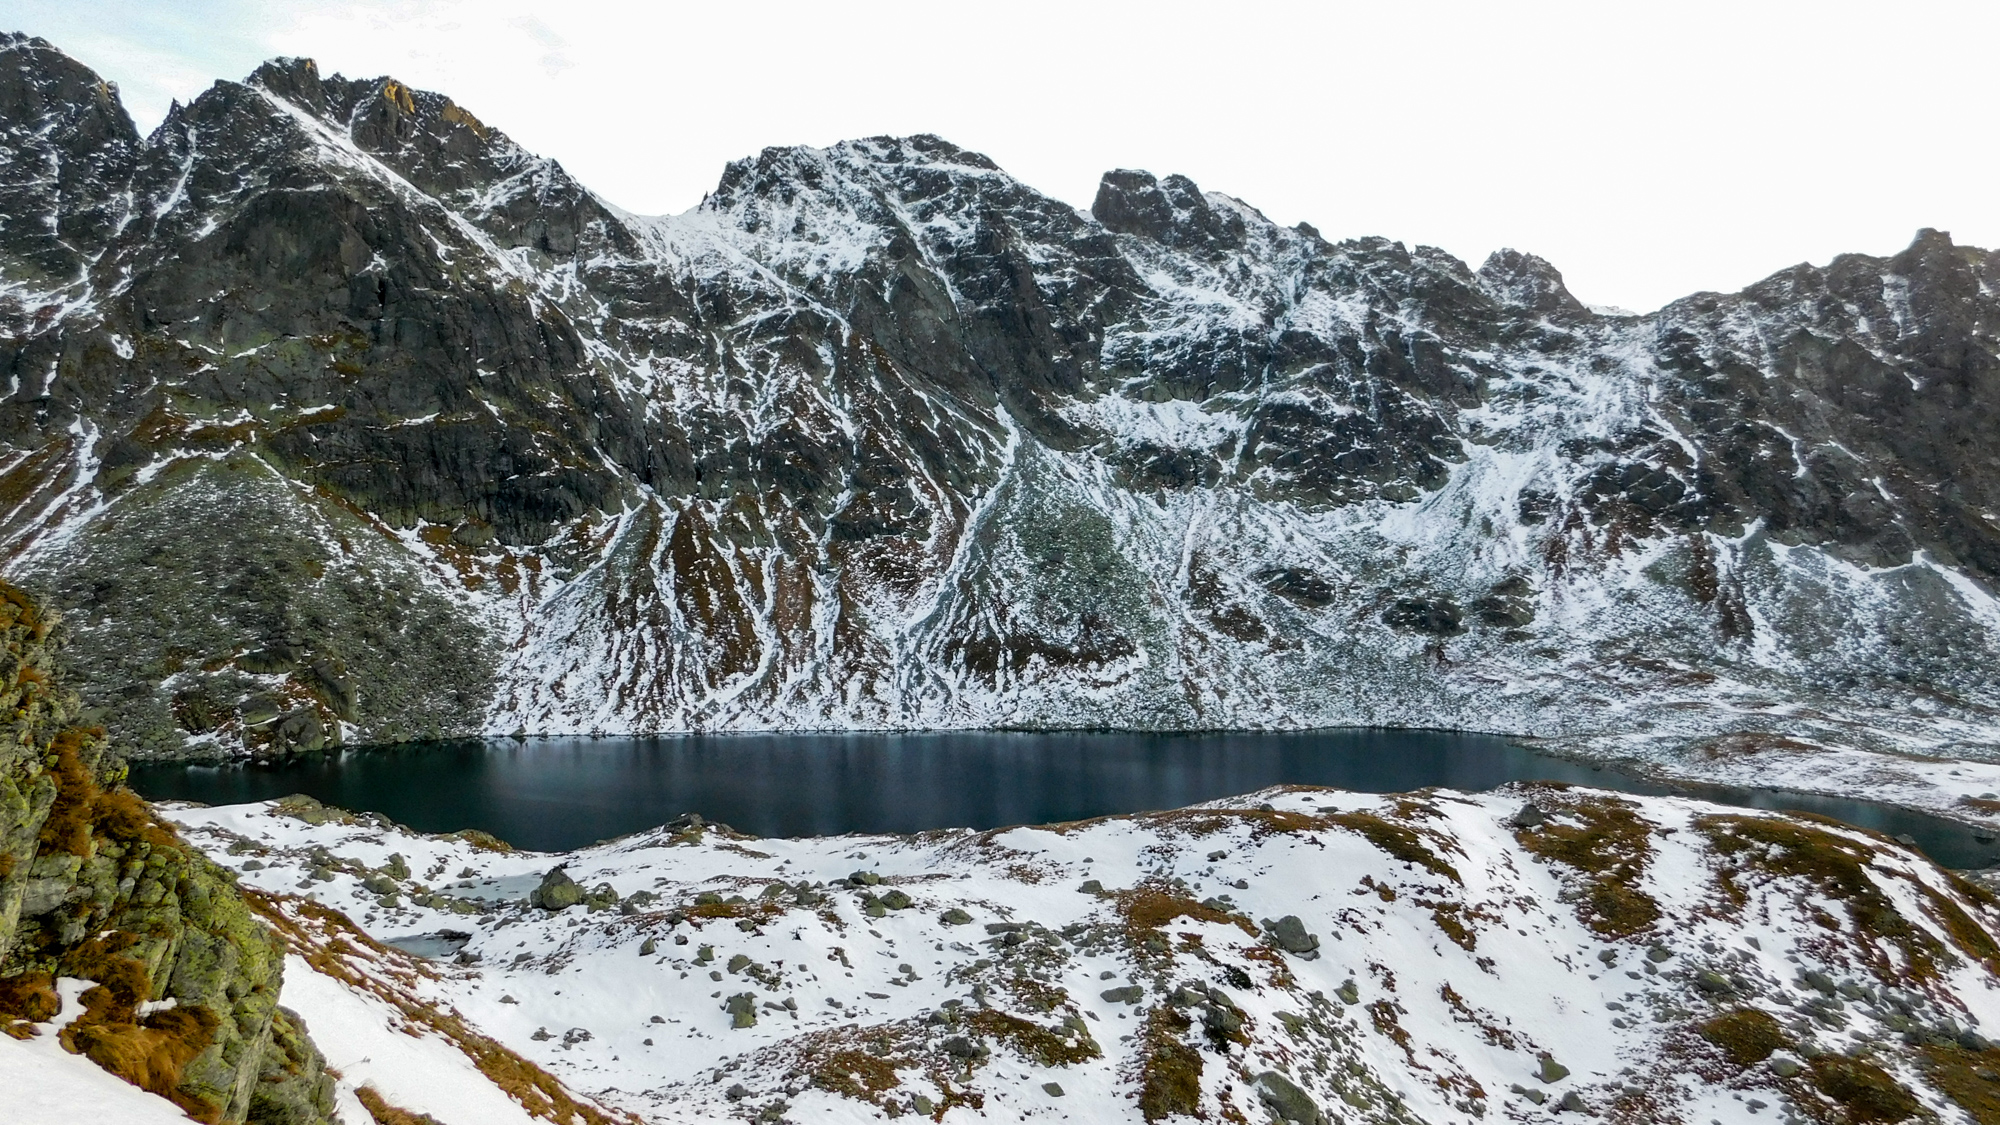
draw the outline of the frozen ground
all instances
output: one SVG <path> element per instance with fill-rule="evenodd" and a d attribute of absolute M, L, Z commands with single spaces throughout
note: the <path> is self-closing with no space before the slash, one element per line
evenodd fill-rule
<path fill-rule="evenodd" d="M 613 1112 L 647 1121 L 869 1121 L 916 1112 L 943 1121 L 1133 1121 L 1196 1112 L 1210 1120 L 1541 1121 L 1581 1108 L 1610 1121 L 1839 1121 L 1858 1084 L 1913 1111 L 1967 1121 L 1940 1075 L 1993 1071 L 1980 1029 L 1999 1021 L 1992 899 L 1890 841 L 1853 830 L 1673 799 L 1530 787 L 1477 795 L 1437 791 L 1401 797 L 1289 788 L 1181 811 L 994 832 L 767 840 L 686 822 L 565 855 L 512 852 L 299 804 L 170 809 L 187 835 L 264 892 L 296 943 L 285 992 L 337 1068 L 450 1125 L 511 1118 L 459 1043 L 487 1035 Z M 321 906 L 334 907 L 377 941 L 449 933 L 459 955 L 426 961 L 375 945 Z M 559 863 L 590 901 L 552 912 L 522 900 Z"/>

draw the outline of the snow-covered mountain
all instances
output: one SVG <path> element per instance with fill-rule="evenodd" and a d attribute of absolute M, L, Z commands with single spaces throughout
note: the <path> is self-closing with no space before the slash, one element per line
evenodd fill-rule
<path fill-rule="evenodd" d="M 531 1109 L 566 1099 L 606 1125 L 629 1114 L 641 1122 L 1182 1121 L 1430 1125 L 1593 1120 L 1651 1125 L 1991 1121 L 2000 1057 L 1986 1037 L 2000 1018 L 2000 909 L 1992 895 L 1883 837 L 1822 821 L 1581 789 L 1531 787 L 1474 796 L 1443 791 L 1389 797 L 1292 788 L 1175 812 L 987 832 L 768 841 L 688 820 L 563 856 L 502 852 L 484 838 L 430 837 L 305 801 L 166 812 L 189 838 L 236 872 L 289 945 L 283 994 L 339 1073 L 342 1104 L 364 1086 L 379 1100 L 453 1124 L 568 1119 Z M 557 1080 L 525 1086 L 515 1055 Z"/>
<path fill-rule="evenodd" d="M 624 214 L 445 97 L 284 59 L 210 89 L 140 138 L 106 83 L 41 40 L 0 39 L 0 491 L 6 570 L 67 608 L 74 660 L 122 742 L 146 756 L 267 752 L 432 734 L 794 727 L 1422 725 L 1540 735 L 1587 752 L 1640 754 L 1699 775 L 1751 753 L 1828 747 L 1992 757 L 2000 641 L 2000 461 L 1994 453 L 2000 258 L 1927 230 L 1901 255 L 1793 267 L 1737 295 L 1698 294 L 1647 315 L 1605 315 L 1578 304 L 1546 261 L 1505 250 L 1475 270 L 1438 250 L 1373 239 L 1332 242 L 1175 176 L 1109 172 L 1089 213 L 1034 192 L 978 155 L 928 135 L 776 150 L 731 165 L 700 207 L 666 219 Z"/>

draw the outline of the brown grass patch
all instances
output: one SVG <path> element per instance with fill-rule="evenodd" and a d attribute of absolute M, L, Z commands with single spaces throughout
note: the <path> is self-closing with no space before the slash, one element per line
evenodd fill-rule
<path fill-rule="evenodd" d="M 1252 937 L 1258 934 L 1255 925 L 1245 918 L 1207 906 L 1178 893 L 1167 884 L 1149 881 L 1130 890 L 1115 892 L 1118 907 L 1125 919 L 1128 938 L 1136 944 L 1149 934 L 1182 917 L 1236 926 Z"/>
<path fill-rule="evenodd" d="M 1400 1047 L 1414 1065 L 1416 1061 L 1408 1031 L 1400 1026 L 1398 1009 L 1392 1000 L 1382 999 L 1369 1004 L 1366 1009 L 1376 1030 Z"/>
<path fill-rule="evenodd" d="M 845 1049 L 833 1052 L 817 1060 L 810 1072 L 810 1080 L 815 1087 L 847 1098 L 874 1103 L 880 1095 L 901 1085 L 896 1071 L 915 1065 L 912 1060 L 890 1056 L 879 1056 L 863 1050 Z"/>
<path fill-rule="evenodd" d="M 101 729 L 70 727 L 58 733 L 50 744 L 48 770 L 56 788 L 54 799 L 38 837 L 41 853 L 88 856 L 92 806 L 99 790 L 82 760 L 82 751 L 103 735 Z"/>
<path fill-rule="evenodd" d="M 146 965 L 122 954 L 138 942 L 137 935 L 122 931 L 111 931 L 94 937 L 64 953 L 60 963 L 61 974 L 97 982 L 95 986 L 83 993 L 80 999 L 85 1011 L 78 1022 L 130 1022 L 135 1019 L 137 1006 L 152 997 L 152 983 Z"/>
<path fill-rule="evenodd" d="M 155 817 L 149 805 L 138 795 L 129 789 L 121 787 L 99 792 L 92 801 L 92 816 L 96 829 L 112 839 L 127 843 L 143 841 L 157 847 L 173 847 L 180 842 L 171 827 Z"/>
<path fill-rule="evenodd" d="M 1462 886 L 1463 880 L 1455 868 L 1427 846 L 1418 832 L 1409 826 L 1391 821 L 1375 814 L 1357 811 L 1333 814 L 1325 818 L 1330 822 L 1360 834 L 1378 849 L 1397 859 L 1423 868 Z"/>
<path fill-rule="evenodd" d="M 1183 1035 L 1193 1026 L 1190 1018 L 1163 1004 L 1150 1010 L 1144 1029 L 1141 1054 L 1139 1106 L 1145 1121 L 1154 1122 L 1175 1115 L 1199 1116 L 1203 1061 L 1199 1052 L 1183 1041 Z"/>
<path fill-rule="evenodd" d="M 1738 867 L 1805 883 L 1819 900 L 1837 900 L 1845 906 L 1856 943 L 1871 954 L 1871 968 L 1886 979 L 1899 977 L 1913 982 L 1935 979 L 1949 953 L 1933 935 L 1901 915 L 1868 873 L 1877 850 L 1851 838 L 1796 819 L 1728 814 L 1702 817 L 1696 821 L 1717 852 L 1731 859 Z M 1965 930 L 1965 938 L 1993 949 L 1993 939 L 1947 900 L 1932 896 L 1950 906 Z M 1880 941 L 1895 946 L 1903 955 L 1903 965 L 1896 965 L 1875 946 Z M 1738 875 L 1726 871 L 1718 875 L 1718 882 L 1731 883 Z"/>
<path fill-rule="evenodd" d="M 407 1110 L 389 1103 L 373 1086 L 360 1086 L 355 1089 L 356 1096 L 378 1125 L 443 1125 L 438 1120 L 430 1115 Z"/>
<path fill-rule="evenodd" d="M 1806 1076 L 1814 1089 L 1844 1109 L 1844 1118 L 1847 1125 L 1900 1122 L 1916 1114 L 1922 1105 L 1903 1085 L 1881 1068 L 1864 1060 L 1826 1053 L 1809 1061 Z"/>
<path fill-rule="evenodd" d="M 1917 885 L 1924 898 L 1927 911 L 1959 950 L 1972 959 L 1986 963 L 1990 969 L 2000 972 L 2000 946 L 1991 933 L 1958 904 L 1920 881 Z M 1952 875 L 1953 885 L 1962 884 L 1968 887 L 1973 885 L 1960 877 Z"/>
<path fill-rule="evenodd" d="M 1024 1057 L 1044 1067 L 1070 1066 L 1101 1057 L 1102 1051 L 1089 1035 L 1072 1027 L 1054 1029 L 992 1009 L 983 1009 L 971 1014 L 966 1021 L 968 1027 L 982 1035 L 1007 1044 Z"/>
<path fill-rule="evenodd" d="M 1326 818 L 1314 814 L 1290 810 L 1240 809 L 1183 809 L 1145 815 L 1143 819 L 1148 826 L 1163 830 L 1172 829 L 1197 838 L 1212 835 L 1238 825 L 1248 825 L 1252 840 L 1276 834 L 1304 832 L 1323 827 Z M 1098 822 L 1085 821 L 1076 823 L 1082 826 Z"/>
<path fill-rule="evenodd" d="M 1790 1038 L 1775 1018 L 1761 1010 L 1746 1008 L 1723 1014 L 1700 1024 L 1697 1030 L 1701 1037 L 1720 1048 L 1733 1064 L 1740 1068 L 1748 1067 L 1770 1057 L 1774 1052 L 1790 1045 Z"/>
<path fill-rule="evenodd" d="M 1583 876 L 1583 892 L 1577 904 L 1579 919 L 1605 937 L 1631 937 L 1651 927 L 1661 917 L 1658 902 L 1637 887 L 1651 858 L 1650 825 L 1636 814 L 1637 804 L 1617 798 L 1585 796 L 1573 798 L 1567 795 L 1542 797 L 1549 812 L 1580 821 L 1576 825 L 1553 819 L 1537 827 L 1517 829 L 1516 837 L 1527 851 L 1577 871 Z"/>
<path fill-rule="evenodd" d="M 1977 1125 L 2000 1125 L 2000 1080 L 1981 1075 L 2000 1075 L 2000 1049 L 1990 1048 L 1980 1051 L 1969 1051 L 1955 1045 L 1925 1046 L 1923 1052 L 1930 1080 L 1967 1113 Z"/>
<path fill-rule="evenodd" d="M 503 854 L 511 853 L 515 850 L 512 845 L 486 832 L 474 829 L 465 829 L 448 834 L 443 838 L 462 841 L 479 850 Z"/>
<path fill-rule="evenodd" d="M 138 1023 L 76 1023 L 64 1028 L 61 1037 L 64 1045 L 84 1055 L 105 1070 L 149 1092 L 166 1097 L 198 1121 L 212 1122 L 220 1120 L 224 1107 L 179 1091 L 183 1068 L 211 1045 L 220 1019 L 208 1009 L 197 1005 L 172 1008 L 151 1014 Z"/>
<path fill-rule="evenodd" d="M 1510 1030 L 1496 1023 L 1489 1017 L 1491 1013 L 1473 1009 L 1457 991 L 1447 982 L 1440 987 L 1440 997 L 1453 1011 L 1452 1019 L 1456 1022 L 1469 1023 L 1476 1027 L 1488 1043 L 1512 1051 L 1520 1049 L 1522 1040 Z"/>
<path fill-rule="evenodd" d="M 0 1018 L 44 1022 L 54 1017 L 60 1011 L 60 999 L 53 986 L 53 978 L 46 972 L 24 972 L 0 978 Z"/>
<path fill-rule="evenodd" d="M 1432 913 L 1433 922 L 1456 944 L 1468 951 L 1474 950 L 1476 945 L 1476 932 L 1464 922 L 1462 915 L 1463 908 L 1456 904 L 1446 904 L 1433 908 Z"/>

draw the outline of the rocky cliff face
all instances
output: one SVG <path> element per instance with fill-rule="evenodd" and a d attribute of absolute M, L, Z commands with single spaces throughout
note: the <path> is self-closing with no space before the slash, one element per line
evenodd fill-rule
<path fill-rule="evenodd" d="M 203 94 L 141 139 L 102 82 L 43 42 L 15 36 L 0 45 L 0 366 L 6 568 L 65 607 L 78 633 L 72 653 L 120 736 L 150 755 L 265 753 L 437 733 L 776 727 L 1030 726 L 1239 727 L 1369 723 L 1483 728 L 1681 760 L 1743 734 L 1870 748 L 1991 755 L 2000 634 L 2000 464 L 1983 439 L 1995 426 L 1999 258 L 1927 230 L 1903 254 L 1791 268 L 1737 295 L 1700 294 L 1640 317 L 1580 306 L 1548 262 L 1508 250 L 1474 269 L 1437 250 L 1369 238 L 1335 243 L 1179 178 L 1113 171 L 1084 214 L 936 137 L 876 138 L 817 149 L 774 149 L 732 165 L 699 208 L 667 219 L 623 214 L 444 97 L 283 59 Z"/>
<path fill-rule="evenodd" d="M 26 1038 L 59 1010 L 56 977 L 95 981 L 61 1030 L 64 1046 L 139 1086 L 170 1099 L 200 1122 L 315 1125 L 331 1118 L 333 1082 L 299 1018 L 278 1006 L 284 946 L 248 909 L 228 872 L 185 844 L 131 791 L 121 788 L 101 730 L 76 725 L 76 700 L 51 676 L 48 619 L 16 587 L 0 584 L 0 714 L 11 717 L 0 735 L 0 1032 Z"/>

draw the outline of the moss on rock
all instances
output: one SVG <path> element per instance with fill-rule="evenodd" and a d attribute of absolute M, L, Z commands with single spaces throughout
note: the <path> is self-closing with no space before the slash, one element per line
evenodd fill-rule
<path fill-rule="evenodd" d="M 198 1121 L 267 1125 L 320 1125 L 331 1118 L 331 1093 L 321 1060 L 302 1030 L 277 1018 L 284 947 L 247 908 L 230 875 L 180 839 L 140 798 L 121 786 L 123 773 L 102 730 L 76 724 L 78 703 L 48 671 L 52 659 L 50 623 L 19 590 L 0 582 L 0 685 L 0 715 L 12 715 L 12 727 L 0 727 L 0 852 L 12 860 L 0 878 L 0 976 L 11 1017 L 46 1018 L 48 979 L 65 975 L 98 982 L 81 997 L 85 1011 L 64 1029 L 64 1043 L 126 1080 L 169 1098 Z M 170 999 L 174 1006 L 142 1015 L 144 1002 Z M 274 1071 L 302 1079 L 264 1081 Z"/>

